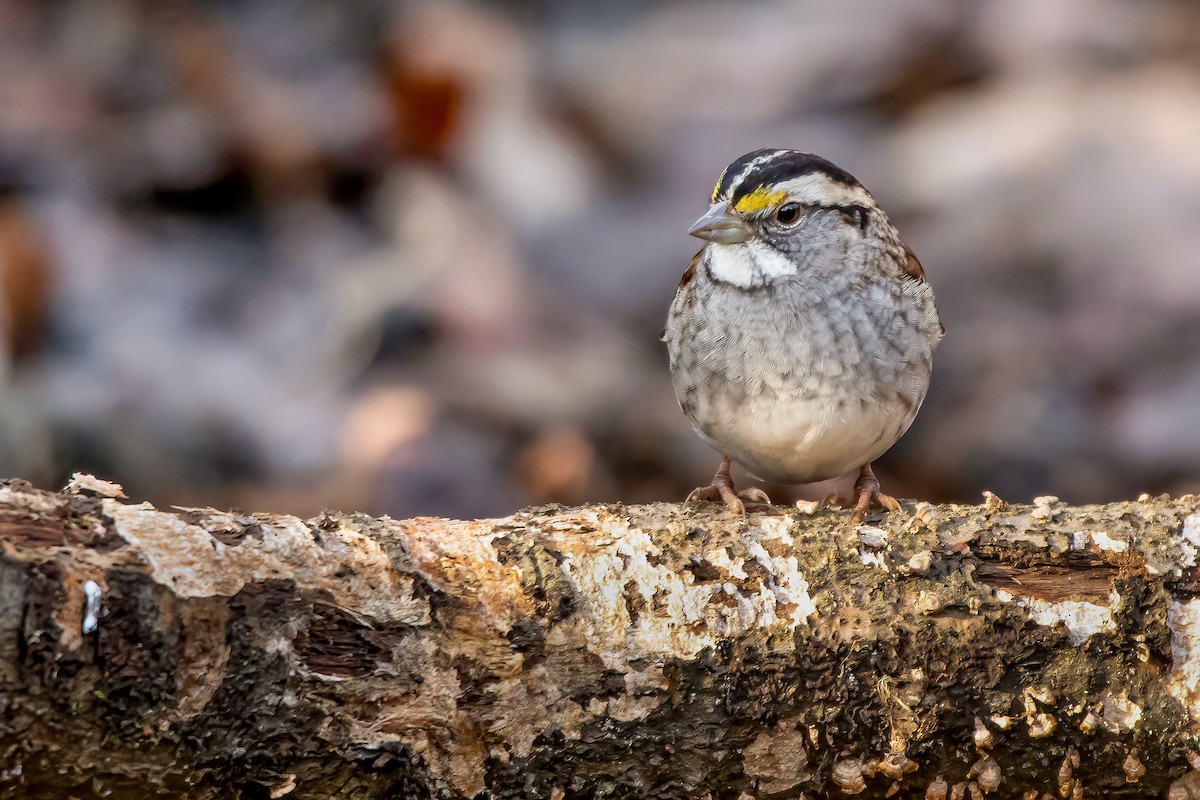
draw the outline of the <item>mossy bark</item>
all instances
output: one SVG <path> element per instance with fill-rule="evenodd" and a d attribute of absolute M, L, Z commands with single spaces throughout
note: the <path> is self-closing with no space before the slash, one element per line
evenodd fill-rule
<path fill-rule="evenodd" d="M 498 520 L 384 519 L 330 512 L 314 520 L 124 503 L 113 485 L 83 477 L 59 494 L 11 481 L 0 489 L 0 790 L 5 797 L 600 798 L 969 797 L 1200 796 L 1200 576 L 1200 499 L 1189 497 L 1072 508 L 1045 498 L 1032 506 L 913 506 L 859 528 L 848 528 L 844 512 L 756 507 L 741 521 L 714 504 L 535 508 Z"/>

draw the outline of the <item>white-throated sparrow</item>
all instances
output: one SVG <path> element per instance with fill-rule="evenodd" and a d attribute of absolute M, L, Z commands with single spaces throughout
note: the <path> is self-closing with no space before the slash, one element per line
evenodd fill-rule
<path fill-rule="evenodd" d="M 673 383 L 680 406 L 700 436 L 725 456 L 710 486 L 695 490 L 688 499 L 722 499 L 734 513 L 745 513 L 728 471 L 734 459 L 758 478 L 777 483 L 798 484 L 838 477 L 858 468 L 854 497 L 836 500 L 854 507 L 853 520 L 860 521 L 873 504 L 894 511 L 898 501 L 882 493 L 870 465 L 908 430 L 925 396 L 931 374 L 932 354 L 943 333 L 933 295 L 920 263 L 866 189 L 853 176 L 819 156 L 792 150 L 762 149 L 742 156 L 726 168 L 713 191 L 711 207 L 688 232 L 708 242 L 689 264 L 670 309 L 663 339 L 668 345 Z M 760 489 L 740 493 L 746 500 L 767 501 Z"/>

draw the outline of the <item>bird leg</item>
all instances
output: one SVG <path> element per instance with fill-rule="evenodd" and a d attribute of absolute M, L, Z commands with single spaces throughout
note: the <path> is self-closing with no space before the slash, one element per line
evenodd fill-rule
<path fill-rule="evenodd" d="M 854 485 L 854 493 L 851 497 L 840 493 L 833 493 L 825 499 L 824 504 L 845 508 L 854 508 L 850 519 L 851 523 L 855 525 L 860 524 L 873 506 L 889 511 L 899 511 L 901 507 L 899 503 L 894 497 L 881 493 L 879 482 L 868 463 L 862 466 Z"/>
<path fill-rule="evenodd" d="M 754 503 L 770 504 L 770 500 L 764 491 L 755 487 L 736 492 L 730 474 L 731 460 L 730 456 L 724 456 L 722 463 L 716 472 L 710 485 L 695 489 L 688 496 L 686 502 L 722 500 L 729 511 L 738 516 L 746 516 L 743 500 Z"/>

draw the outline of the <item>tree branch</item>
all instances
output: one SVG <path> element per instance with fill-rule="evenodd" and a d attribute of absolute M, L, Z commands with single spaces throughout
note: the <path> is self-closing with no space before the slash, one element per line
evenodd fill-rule
<path fill-rule="evenodd" d="M 1189 497 L 1072 508 L 1045 498 L 1031 506 L 913 506 L 859 529 L 847 529 L 845 513 L 757 507 L 741 522 L 715 504 L 536 508 L 499 520 L 385 519 L 331 512 L 308 522 L 289 517 L 124 503 L 113 485 L 81 475 L 62 494 L 38 491 L 19 481 L 0 487 L 0 793 L 16 797 L 303 797 L 764 798 L 841 793 L 873 797 L 1147 796 L 1200 797 L 1200 573 L 1200 499 Z"/>

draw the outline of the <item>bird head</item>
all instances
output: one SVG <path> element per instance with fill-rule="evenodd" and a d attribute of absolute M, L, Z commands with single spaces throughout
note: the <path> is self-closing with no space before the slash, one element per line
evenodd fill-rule
<path fill-rule="evenodd" d="M 864 238 L 874 215 L 882 215 L 870 193 L 849 173 L 819 156 L 794 150 L 762 149 L 744 155 L 726 167 L 714 188 L 709 209 L 689 230 L 690 234 L 709 242 L 709 268 L 717 279 L 744 286 L 768 282 L 844 258 L 851 246 Z"/>

